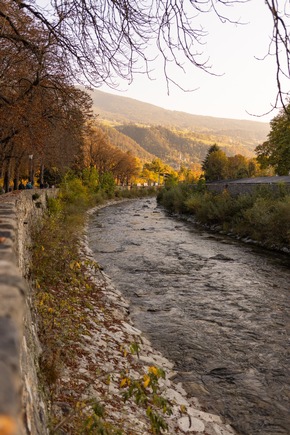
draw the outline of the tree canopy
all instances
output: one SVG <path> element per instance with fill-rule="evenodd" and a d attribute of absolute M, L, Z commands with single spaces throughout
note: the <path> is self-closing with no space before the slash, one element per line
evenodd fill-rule
<path fill-rule="evenodd" d="M 228 179 L 236 179 L 252 177 L 260 175 L 263 175 L 259 165 L 256 159 L 243 157 L 245 156 L 238 154 L 233 156 L 227 157 L 225 153 L 218 145 L 215 144 L 210 147 L 206 156 L 202 164 L 202 168 L 206 181 L 216 181 Z"/>
<path fill-rule="evenodd" d="M 57 42 L 53 36 L 49 34 L 48 30 L 39 25 L 34 16 L 30 14 L 28 9 L 13 0 L 3 0 L 0 5 L 0 169 L 4 178 L 4 189 L 8 192 L 11 176 L 14 181 L 14 189 L 27 171 L 28 164 L 34 167 L 53 166 L 65 168 L 71 165 L 80 149 L 82 142 L 83 129 L 86 121 L 90 116 L 91 99 L 87 95 L 74 87 L 66 64 L 59 55 Z"/>
<path fill-rule="evenodd" d="M 213 181 L 222 180 L 227 178 L 228 160 L 226 154 L 215 144 L 210 147 L 205 159 L 202 165 L 202 168 L 204 172 L 205 179 L 208 181 Z"/>
<path fill-rule="evenodd" d="M 231 6 L 240 5 L 249 0 L 186 0 L 179 2 L 172 0 L 101 0 L 48 0 L 46 5 L 40 0 L 1 0 L 0 11 L 0 168 L 6 181 L 6 191 L 13 176 L 15 186 L 28 164 L 28 156 L 33 156 L 33 160 L 37 165 L 54 164 L 66 167 L 72 164 L 82 146 L 86 124 L 90 116 L 91 101 L 87 95 L 74 87 L 76 83 L 97 86 L 105 83 L 113 87 L 118 86 L 120 80 L 132 81 L 135 74 L 145 73 L 149 76 L 157 55 L 163 60 L 164 75 L 168 86 L 173 82 L 178 86 L 170 72 L 170 64 L 184 69 L 187 61 L 199 69 L 209 71 L 209 64 L 201 52 L 207 32 L 201 27 L 199 19 L 201 14 L 215 13 L 223 21 L 233 21 L 230 16 Z M 259 7 L 266 7 L 273 18 L 273 31 L 268 54 L 276 56 L 277 72 L 277 99 L 274 105 L 284 101 L 289 89 L 284 89 L 283 77 L 289 78 L 289 26 L 287 21 L 289 17 L 288 1 L 267 0 Z"/>
<path fill-rule="evenodd" d="M 114 87 L 118 85 L 116 79 L 120 78 L 132 81 L 134 74 L 144 72 L 149 75 L 157 55 L 161 56 L 167 84 L 175 83 L 174 77 L 169 72 L 169 66 L 173 63 L 183 70 L 186 61 L 201 69 L 210 70 L 208 59 L 203 54 L 203 46 L 209 29 L 203 28 L 200 23 L 200 16 L 211 13 L 215 14 L 223 21 L 238 23 L 243 21 L 234 17 L 233 11 L 250 0 L 200 0 L 196 1 L 186 0 L 179 2 L 172 0 L 126 0 L 118 1 L 104 0 L 100 1 L 92 0 L 50 0 L 45 7 L 40 0 L 4 0 L 0 10 L 2 21 L 0 25 L 1 39 L 6 38 L 6 27 L 13 27 L 15 34 L 14 40 L 33 47 L 34 51 L 41 53 L 35 40 L 31 41 L 23 24 L 15 21 L 15 14 L 19 13 L 26 14 L 42 34 L 41 40 L 46 46 L 53 41 L 54 49 L 50 51 L 62 61 L 67 74 L 68 70 L 73 78 L 97 86 L 104 83 Z M 284 90 L 282 77 L 286 76 L 289 80 L 289 0 L 265 0 L 260 7 L 266 7 L 273 21 L 272 34 L 267 54 L 276 56 L 277 72 L 276 77 L 278 90 L 276 104 L 288 94 L 288 89 Z M 10 10 L 6 11 L 9 4 Z"/>
<path fill-rule="evenodd" d="M 273 167 L 277 175 L 288 175 L 290 172 L 290 119 L 288 114 L 282 111 L 270 122 L 270 132 L 268 136 L 268 140 L 256 148 L 258 162 L 265 168 L 269 167 Z M 290 112 L 290 105 L 288 105 L 288 112 Z"/>
<path fill-rule="evenodd" d="M 121 184 L 129 184 L 139 171 L 139 167 L 137 159 L 128 152 L 124 152 L 117 148 L 111 145 L 108 137 L 101 128 L 94 124 L 88 126 L 84 139 L 84 142 L 82 150 L 82 161 L 80 162 L 80 167 L 84 167 L 95 168 L 99 176 L 103 179 L 107 177 L 107 174 L 111 174 L 114 180 Z"/>

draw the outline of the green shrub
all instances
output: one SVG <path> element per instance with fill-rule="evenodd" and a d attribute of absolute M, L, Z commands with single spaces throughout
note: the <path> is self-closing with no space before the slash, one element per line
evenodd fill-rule
<path fill-rule="evenodd" d="M 93 167 L 88 167 L 90 168 L 85 168 L 82 172 L 82 181 L 84 185 L 88 187 L 90 191 L 96 192 L 98 188 L 99 184 L 99 175 L 97 169 Z"/>
<path fill-rule="evenodd" d="M 209 196 L 211 194 L 207 193 L 206 195 L 200 192 L 195 192 L 195 193 L 189 196 L 185 201 L 185 205 L 189 213 L 196 215 L 198 214 L 203 206 L 203 204 L 208 200 L 205 195 Z"/>
<path fill-rule="evenodd" d="M 290 246 L 290 194 L 283 200 L 277 201 L 273 214 L 273 218 L 271 224 L 270 233 L 276 235 L 276 239 L 278 243 L 285 244 Z"/>
<path fill-rule="evenodd" d="M 114 175 L 110 172 L 106 172 L 100 176 L 99 181 L 99 185 L 102 190 L 106 194 L 109 199 L 113 198 L 115 193 L 115 180 Z"/>
<path fill-rule="evenodd" d="M 55 215 L 59 214 L 62 210 L 63 206 L 62 205 L 60 198 L 47 197 L 47 208 L 49 215 Z"/>
<path fill-rule="evenodd" d="M 215 194 L 208 192 L 201 193 L 203 192 L 196 191 L 187 199 L 185 203 L 189 211 L 195 214 L 197 219 L 198 220 L 203 223 L 216 224 L 220 224 L 224 225 L 230 222 L 232 218 L 237 211 L 238 205 L 236 202 L 227 191 L 225 191 L 219 194 Z"/>
<path fill-rule="evenodd" d="M 169 189 L 168 187 L 159 192 L 157 196 L 157 201 L 170 211 L 176 213 L 187 213 L 187 207 L 185 203 L 186 199 L 187 199 L 191 192 L 190 188 L 187 188 L 187 184 L 178 184 L 180 185 L 175 185 Z"/>
<path fill-rule="evenodd" d="M 83 183 L 81 179 L 76 177 L 72 178 L 65 178 L 64 182 L 61 185 L 60 196 L 63 201 L 67 203 L 73 204 L 77 203 L 79 207 L 83 207 L 88 205 L 90 198 L 88 188 Z"/>
<path fill-rule="evenodd" d="M 158 202 L 170 211 L 193 214 L 198 222 L 211 225 L 219 225 L 225 230 L 233 232 L 242 237 L 249 237 L 269 246 L 277 245 L 282 246 L 289 246 L 290 242 L 290 196 L 289 191 L 283 183 L 276 186 L 258 186 L 252 194 L 245 194 L 237 196 L 232 196 L 226 190 L 218 194 L 204 190 L 204 186 L 193 185 L 181 185 L 168 189 L 163 189 L 158 195 Z"/>
<path fill-rule="evenodd" d="M 242 226 L 240 223 L 240 231 L 254 239 L 269 244 L 290 244 L 290 195 L 283 201 L 279 199 L 275 201 L 270 199 L 258 198 L 257 199 L 251 208 L 249 208 L 243 212 L 243 216 L 244 220 Z"/>

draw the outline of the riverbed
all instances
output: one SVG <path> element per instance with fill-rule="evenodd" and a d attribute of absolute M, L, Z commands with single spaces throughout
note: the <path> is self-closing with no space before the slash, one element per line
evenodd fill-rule
<path fill-rule="evenodd" d="M 177 373 L 176 381 L 181 381 L 189 394 L 197 397 L 207 411 L 220 414 L 241 434 L 251 435 L 262 434 L 269 435 L 290 434 L 290 354 L 289 350 L 290 302 L 290 256 L 263 250 L 220 235 L 200 230 L 190 223 L 168 216 L 165 211 L 157 206 L 156 198 L 119 203 L 102 209 L 91 215 L 88 232 L 89 244 L 96 260 L 110 277 L 115 285 L 130 302 L 131 317 L 136 325 L 167 358 L 174 362 Z"/>

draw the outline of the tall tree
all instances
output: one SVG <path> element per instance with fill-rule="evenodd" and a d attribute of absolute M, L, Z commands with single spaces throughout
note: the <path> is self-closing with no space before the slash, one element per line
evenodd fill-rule
<path fill-rule="evenodd" d="M 132 156 L 129 152 L 124 152 L 111 145 L 108 137 L 104 131 L 94 123 L 90 123 L 87 127 L 83 150 L 83 162 L 79 165 L 86 167 L 95 168 L 101 179 L 104 174 L 111 174 L 118 183 L 122 184 L 126 183 L 128 184 L 133 177 L 137 175 L 139 168 L 139 166 L 136 158 Z"/>
<path fill-rule="evenodd" d="M 39 28 L 45 29 L 47 40 L 54 39 L 60 56 L 73 75 L 75 79 L 97 85 L 105 82 L 113 87 L 117 87 L 116 78 L 122 78 L 131 83 L 134 73 L 146 72 L 149 76 L 157 54 L 161 57 L 167 84 L 175 83 L 174 75 L 170 74 L 170 65 L 174 64 L 184 71 L 184 60 L 188 61 L 200 69 L 209 70 L 208 59 L 201 54 L 207 30 L 200 26 L 200 15 L 214 13 L 224 22 L 239 22 L 233 16 L 233 6 L 246 3 L 250 0 L 208 0 L 198 1 L 186 0 L 179 2 L 172 0 L 150 0 L 146 1 L 128 0 L 117 1 L 105 0 L 100 1 L 92 0 L 52 0 L 44 6 L 42 0 L 4 0 L 14 6 L 14 10 L 25 11 L 33 19 Z M 276 104 L 285 98 L 285 92 L 281 78 L 284 74 L 289 79 L 289 9 L 288 0 L 264 0 L 259 7 L 266 7 L 273 20 L 272 37 L 268 53 L 276 56 L 277 66 L 276 80 L 278 89 Z M 11 15 L 0 10 L 0 14 L 9 25 Z M 18 38 L 25 40 L 21 27 L 15 26 Z M 0 26 L 0 35 L 5 34 L 5 25 Z"/>
<path fill-rule="evenodd" d="M 262 168 L 273 167 L 277 175 L 288 175 L 290 172 L 290 116 L 282 110 L 270 123 L 270 132 L 268 136 L 268 140 L 262 144 L 256 147 L 257 159 Z M 287 110 L 290 114 L 290 105 L 288 105 Z"/>
<path fill-rule="evenodd" d="M 55 39 L 45 28 L 41 28 L 25 8 L 19 8 L 18 4 L 12 0 L 3 0 L 0 5 L 0 154 L 3 172 L 5 179 L 5 190 L 9 189 L 9 181 L 12 176 L 15 180 L 14 188 L 17 184 L 20 169 L 25 162 L 28 171 L 29 156 L 33 156 L 33 162 L 42 165 L 52 159 L 59 164 L 61 155 L 62 166 L 68 165 L 68 159 L 64 159 L 64 146 L 69 136 L 71 147 L 75 142 L 77 133 L 79 142 L 81 134 L 79 130 L 81 125 L 89 114 L 91 102 L 88 96 L 70 85 L 70 75 L 65 63 L 60 57 Z M 72 149 L 65 154 L 72 160 L 73 153 Z"/>
<path fill-rule="evenodd" d="M 216 181 L 226 179 L 228 176 L 228 159 L 225 153 L 215 144 L 211 146 L 203 163 L 202 168 L 204 172 L 205 179 L 208 181 Z"/>
<path fill-rule="evenodd" d="M 208 165 L 208 161 L 209 157 L 213 152 L 220 151 L 220 147 L 216 144 L 213 144 L 208 150 L 208 151 L 205 158 L 202 163 L 202 170 L 205 171 L 207 170 Z"/>
<path fill-rule="evenodd" d="M 228 177 L 232 179 L 236 179 L 249 177 L 249 166 L 248 159 L 244 156 L 240 154 L 236 154 L 236 155 L 228 157 Z"/>

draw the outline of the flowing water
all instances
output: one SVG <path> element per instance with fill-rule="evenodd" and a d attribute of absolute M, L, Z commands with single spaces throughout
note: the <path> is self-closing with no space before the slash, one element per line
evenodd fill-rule
<path fill-rule="evenodd" d="M 89 243 L 96 260 L 100 263 L 115 285 L 130 302 L 132 318 L 136 326 L 148 336 L 155 347 L 173 362 L 178 373 L 176 380 L 181 381 L 189 394 L 198 397 L 205 410 L 220 414 L 241 434 L 251 435 L 260 434 L 265 435 L 290 434 L 290 262 L 290 256 L 269 252 L 219 235 L 198 230 L 191 224 L 168 216 L 161 208 L 157 207 L 155 199 L 141 199 L 104 208 L 92 215 L 89 227 Z"/>

